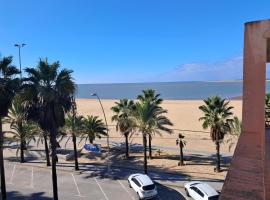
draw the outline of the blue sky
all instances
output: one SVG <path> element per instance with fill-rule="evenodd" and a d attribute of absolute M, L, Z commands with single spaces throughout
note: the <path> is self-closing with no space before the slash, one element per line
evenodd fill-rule
<path fill-rule="evenodd" d="M 171 81 L 224 80 L 242 79 L 243 23 L 249 21 L 270 18 L 270 0 L 264 0 L 134 0 L 48 0 L 44 1 L 30 0 L 1 0 L 0 52 L 2 56 L 14 55 L 14 63 L 18 65 L 18 53 L 13 43 L 22 42 L 28 44 L 23 48 L 22 55 L 23 66 L 35 66 L 39 58 L 48 57 L 50 61 L 59 60 L 63 67 L 74 69 L 74 76 L 77 83 L 99 83 Z"/>

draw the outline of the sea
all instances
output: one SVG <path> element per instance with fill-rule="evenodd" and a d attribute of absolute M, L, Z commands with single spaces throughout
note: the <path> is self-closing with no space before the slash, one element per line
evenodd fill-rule
<path fill-rule="evenodd" d="M 97 98 L 90 95 L 95 92 L 102 99 L 120 99 L 124 98 L 131 99 L 136 99 L 137 95 L 142 93 L 142 90 L 147 89 L 154 89 L 157 93 L 161 94 L 161 98 L 169 100 L 197 100 L 206 98 L 214 95 L 218 95 L 224 98 L 232 99 L 233 98 L 241 98 L 242 94 L 243 82 L 241 81 L 220 81 L 216 82 L 212 81 L 204 82 L 194 82 L 164 82 L 142 83 L 123 83 L 101 84 L 77 84 L 77 98 Z M 270 83 L 268 80 L 266 86 L 266 91 L 270 91 Z"/>

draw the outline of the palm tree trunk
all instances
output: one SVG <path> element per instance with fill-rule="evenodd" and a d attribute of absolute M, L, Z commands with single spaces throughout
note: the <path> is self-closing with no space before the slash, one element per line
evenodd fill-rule
<path fill-rule="evenodd" d="M 149 159 L 152 159 L 152 153 L 151 142 L 152 138 L 150 134 L 149 135 Z"/>
<path fill-rule="evenodd" d="M 7 199 L 6 194 L 5 176 L 4 163 L 3 152 L 3 148 L 4 136 L 2 130 L 2 118 L 0 115 L 0 170 L 1 174 L 0 172 L 1 180 L 1 194 L 2 200 L 6 200 Z"/>
<path fill-rule="evenodd" d="M 57 177 L 56 164 L 57 160 L 56 149 L 57 142 L 56 141 L 56 136 L 57 132 L 55 127 L 54 126 L 51 130 L 51 135 L 50 137 L 51 141 L 52 157 L 52 175 L 53 191 L 53 198 L 54 200 L 58 200 L 58 194 Z"/>
<path fill-rule="evenodd" d="M 47 137 L 45 133 L 44 136 L 42 137 L 44 137 L 45 151 L 46 156 L 47 166 L 51 166 L 50 160 L 49 149 L 47 139 Z"/>
<path fill-rule="evenodd" d="M 125 135 L 125 139 L 126 151 L 126 158 L 130 157 L 129 156 L 129 148 L 128 137 L 129 133 L 127 132 L 123 135 Z"/>
<path fill-rule="evenodd" d="M 183 166 L 184 165 L 183 152 L 183 145 L 181 144 L 181 140 L 180 142 L 180 166 Z"/>
<path fill-rule="evenodd" d="M 22 122 L 20 122 L 19 125 L 19 129 L 21 133 L 20 136 L 21 136 L 20 141 L 20 159 L 21 157 L 20 162 L 23 163 L 25 162 L 24 155 L 25 144 L 23 131 L 22 128 Z"/>
<path fill-rule="evenodd" d="M 23 163 L 25 162 L 24 155 L 24 142 L 22 138 L 21 137 L 20 150 L 20 162 Z"/>
<path fill-rule="evenodd" d="M 89 138 L 90 145 L 91 143 L 92 145 L 94 140 Z"/>
<path fill-rule="evenodd" d="M 216 141 L 216 160 L 217 158 L 216 163 L 216 172 L 220 172 L 220 145 L 219 141 Z"/>
<path fill-rule="evenodd" d="M 76 104 L 74 100 L 73 104 L 72 109 L 73 116 L 72 114 L 72 139 L 73 143 L 74 155 L 75 169 L 76 171 L 79 170 L 78 160 L 77 147 L 76 142 L 75 127 L 76 123 L 75 125 L 76 120 L 75 122 L 76 116 L 75 108 Z"/>
<path fill-rule="evenodd" d="M 147 138 L 145 134 L 143 134 L 143 140 L 144 154 L 144 173 L 147 174 L 148 173 L 147 166 Z"/>
<path fill-rule="evenodd" d="M 77 148 L 76 141 L 76 137 L 74 133 L 72 135 L 73 142 L 74 152 L 75 168 L 76 171 L 79 170 L 78 159 Z"/>

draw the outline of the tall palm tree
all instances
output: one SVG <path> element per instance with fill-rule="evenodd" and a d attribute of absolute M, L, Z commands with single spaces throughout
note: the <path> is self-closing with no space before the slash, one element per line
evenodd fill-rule
<path fill-rule="evenodd" d="M 156 91 L 152 89 L 147 89 L 142 91 L 142 94 L 138 95 L 137 98 L 140 102 L 144 102 L 148 101 L 155 104 L 159 106 L 160 105 L 162 104 L 163 100 L 164 99 L 160 98 L 160 94 L 156 94 Z M 149 147 L 149 159 L 152 159 L 152 139 L 153 135 L 151 134 L 148 135 Z"/>
<path fill-rule="evenodd" d="M 1 192 L 2 200 L 6 200 L 6 195 L 5 174 L 4 168 L 3 149 L 3 141 L 4 137 L 2 129 L 2 119 L 7 116 L 8 112 L 8 110 L 11 105 L 12 100 L 19 86 L 20 81 L 19 79 L 15 77 L 19 72 L 19 71 L 15 66 L 11 65 L 12 61 L 12 57 L 3 57 L 3 58 L 0 62 L 0 165 L 1 187 Z"/>
<path fill-rule="evenodd" d="M 120 132 L 124 135 L 125 139 L 126 153 L 126 158 L 130 157 L 129 156 L 129 143 L 128 141 L 129 135 L 133 129 L 134 128 L 133 124 L 134 126 L 131 116 L 132 112 L 134 112 L 135 108 L 136 108 L 134 102 L 131 100 L 125 99 L 121 99 L 120 102 L 115 102 L 116 105 L 110 109 L 116 114 L 112 116 L 112 121 L 116 121 L 117 122 L 116 127 L 116 131 L 120 130 Z"/>
<path fill-rule="evenodd" d="M 222 99 L 218 96 L 214 96 L 204 100 L 204 105 L 200 106 L 199 109 L 203 112 L 204 116 L 198 119 L 203 122 L 202 126 L 205 130 L 206 129 L 210 128 L 210 136 L 213 142 L 215 143 L 216 147 L 216 166 L 215 171 L 220 172 L 220 144 L 223 140 L 226 134 L 232 132 L 231 125 L 233 121 L 232 117 L 233 115 L 232 111 L 233 107 L 229 106 L 229 102 L 224 99 Z"/>
<path fill-rule="evenodd" d="M 266 127 L 270 127 L 270 93 L 267 93 L 265 97 L 265 125 Z"/>
<path fill-rule="evenodd" d="M 54 200 L 58 200 L 57 178 L 56 167 L 57 158 L 56 151 L 56 147 L 57 143 L 56 139 L 57 133 L 59 128 L 63 126 L 65 121 L 65 114 L 71 109 L 72 101 L 72 96 L 75 91 L 75 85 L 71 75 L 73 71 L 65 69 L 60 70 L 60 64 L 58 61 L 51 64 L 50 65 L 47 59 L 40 59 L 38 65 L 34 68 L 28 68 L 25 70 L 28 74 L 28 78 L 25 79 L 25 83 L 23 89 L 23 96 L 25 99 L 24 105 L 28 112 L 28 118 L 33 120 L 37 122 L 40 126 L 43 131 L 50 133 L 51 150 L 52 160 L 52 172 L 53 190 L 53 194 Z"/>
<path fill-rule="evenodd" d="M 105 125 L 101 119 L 97 119 L 99 118 L 96 116 L 87 116 L 83 121 L 83 129 L 81 135 L 81 142 L 84 138 L 85 141 L 89 140 L 89 141 L 92 145 L 96 137 L 99 138 L 100 138 L 103 136 L 107 136 L 107 130 Z"/>
<path fill-rule="evenodd" d="M 49 133 L 46 131 L 42 131 L 42 134 L 40 138 L 41 139 L 40 141 L 44 143 L 45 152 L 46 158 L 46 164 L 47 166 L 51 166 L 50 159 L 50 152 L 48 142 Z"/>
<path fill-rule="evenodd" d="M 133 118 L 137 131 L 141 133 L 143 138 L 144 158 L 144 172 L 146 175 L 148 171 L 147 168 L 147 153 L 146 155 L 147 147 L 147 136 L 152 134 L 154 133 L 161 134 L 161 130 L 162 131 L 166 132 L 171 134 L 172 130 L 166 126 L 171 126 L 173 125 L 169 119 L 166 116 L 162 115 L 168 112 L 154 103 L 147 101 L 145 102 L 138 102 L 135 104 L 136 108 L 133 113 Z"/>
<path fill-rule="evenodd" d="M 13 142 L 15 142 L 21 146 L 17 149 L 20 151 L 20 162 L 23 163 L 25 162 L 24 153 L 24 151 L 28 149 L 27 148 L 28 144 L 33 140 L 35 141 L 35 137 L 38 133 L 39 129 L 37 125 L 31 121 L 27 121 L 26 117 L 26 113 L 22 105 L 21 100 L 19 95 L 17 95 L 13 100 L 12 105 L 9 110 L 8 115 L 4 121 L 10 124 L 11 131 L 8 132 L 14 135 L 13 136 L 13 137 L 9 139 Z"/>
<path fill-rule="evenodd" d="M 72 109 L 65 119 L 65 125 L 63 128 L 65 133 L 66 133 L 72 136 L 72 139 L 74 152 L 75 170 L 79 170 L 78 158 L 77 149 L 77 137 L 83 130 L 83 121 L 84 117 L 79 115 L 79 116 L 77 115 L 76 108 L 76 104 L 75 100 L 73 100 Z"/>

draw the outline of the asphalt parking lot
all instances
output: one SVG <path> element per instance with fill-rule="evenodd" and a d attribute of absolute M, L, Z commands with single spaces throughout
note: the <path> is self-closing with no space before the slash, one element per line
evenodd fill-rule
<path fill-rule="evenodd" d="M 126 178 L 120 179 L 113 179 L 95 176 L 90 172 L 81 173 L 58 170 L 58 183 L 59 199 L 66 200 L 75 200 L 79 199 L 82 200 L 86 199 L 101 200 L 133 200 L 137 199 L 137 195 L 128 185 Z M 6 172 L 6 180 L 7 184 L 8 200 L 47 200 L 52 199 L 52 191 L 51 170 L 48 168 L 42 168 L 22 165 L 15 163 L 10 163 L 6 162 L 5 166 Z M 168 187 L 157 183 L 158 192 L 159 194 L 157 199 L 176 200 L 185 200 L 183 193 L 183 189 L 179 188 Z"/>

